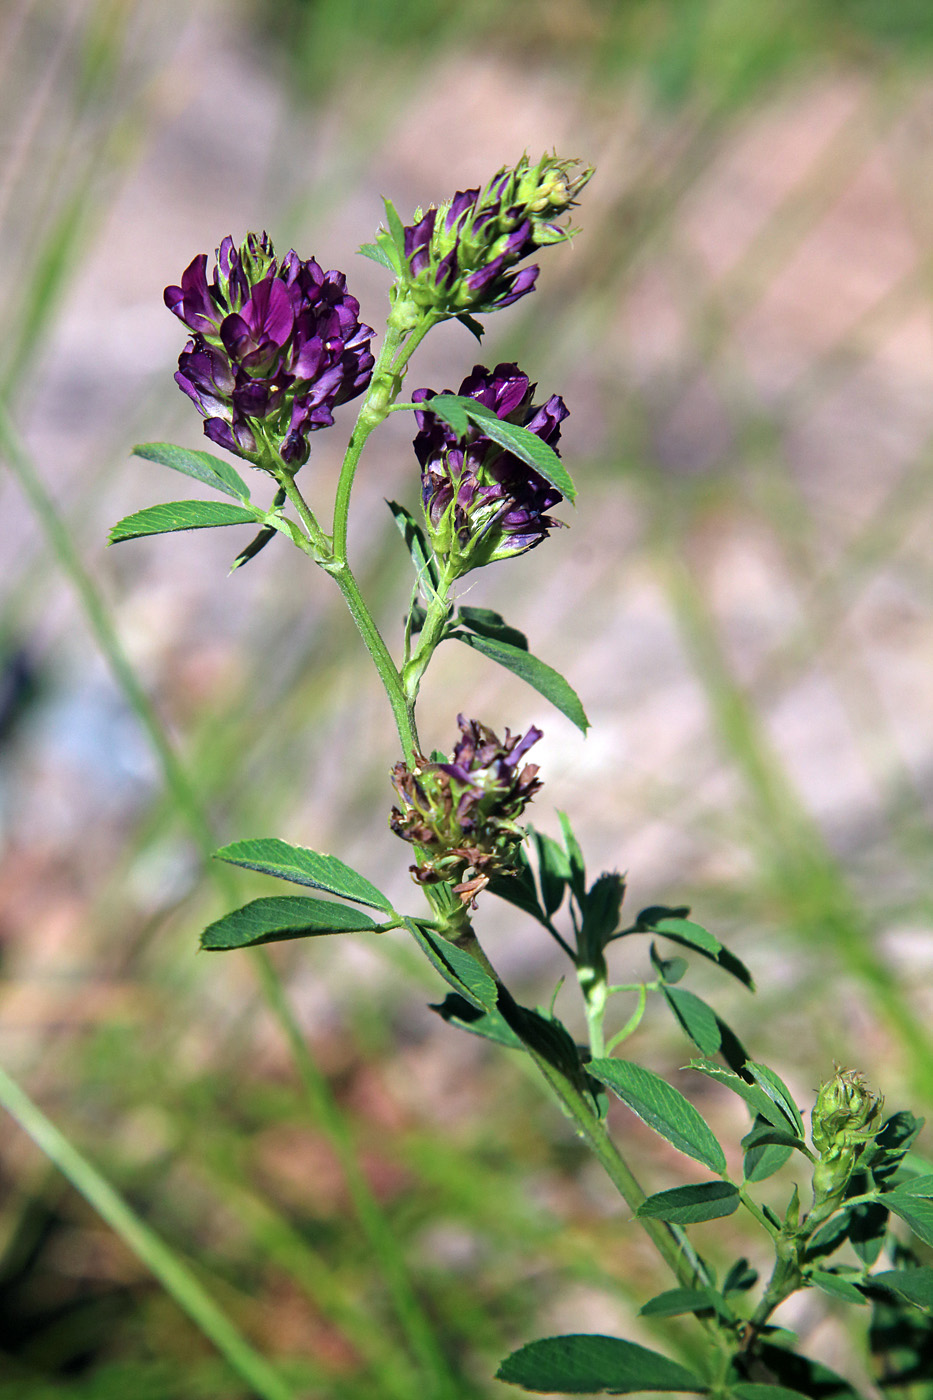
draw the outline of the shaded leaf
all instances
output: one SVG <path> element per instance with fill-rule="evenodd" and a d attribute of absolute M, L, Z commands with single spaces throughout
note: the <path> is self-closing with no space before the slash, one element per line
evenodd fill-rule
<path fill-rule="evenodd" d="M 700 998 L 688 990 L 665 985 L 661 989 L 675 1016 L 688 1036 L 703 1054 L 711 1056 L 718 1052 L 721 1042 L 718 1020 L 711 1008 Z"/>
<path fill-rule="evenodd" d="M 131 451 L 139 458 L 164 465 L 200 481 L 212 488 L 244 502 L 249 500 L 250 494 L 247 485 L 229 462 L 205 451 L 185 448 L 173 444 L 161 443 L 137 444 Z"/>
<path fill-rule="evenodd" d="M 933 1201 L 923 1197 L 914 1196 L 897 1189 L 884 1194 L 884 1205 L 906 1222 L 915 1235 L 925 1243 L 933 1246 Z"/>
<path fill-rule="evenodd" d="M 692 1289 L 687 1288 L 677 1288 L 663 1292 L 653 1298 L 640 1309 L 640 1316 L 673 1316 L 706 1311 L 715 1311 L 728 1320 L 733 1316 L 724 1298 L 713 1288 Z"/>
<path fill-rule="evenodd" d="M 491 893 L 527 913 L 546 926 L 548 919 L 539 903 L 533 873 L 527 859 L 526 853 L 520 848 L 518 857 L 521 863 L 516 873 L 492 875 L 487 888 Z M 442 761 L 448 761 L 442 757 Z"/>
<path fill-rule="evenodd" d="M 754 1382 L 740 1382 L 730 1388 L 730 1397 L 735 1397 L 735 1400 L 809 1400 L 800 1392 L 783 1387 Z"/>
<path fill-rule="evenodd" d="M 835 1273 L 821 1270 L 812 1270 L 809 1276 L 810 1281 L 828 1295 L 838 1300 L 865 1306 L 867 1300 L 864 1294 L 849 1280 Z"/>
<path fill-rule="evenodd" d="M 746 1259 L 742 1257 L 733 1264 L 727 1274 L 723 1284 L 722 1291 L 724 1295 L 734 1292 L 744 1292 L 754 1287 L 758 1280 L 758 1271 L 751 1267 Z"/>
<path fill-rule="evenodd" d="M 526 636 L 516 628 L 511 627 L 500 614 L 490 609 L 463 606 L 458 609 L 457 621 L 476 634 L 502 641 L 522 650 L 528 651 L 528 641 Z"/>
<path fill-rule="evenodd" d="M 504 667 L 523 680 L 551 703 L 585 734 L 589 723 L 578 696 L 563 676 L 551 667 L 521 648 L 497 639 L 472 632 L 457 631 L 451 635 Z"/>
<path fill-rule="evenodd" d="M 933 1267 L 918 1267 L 886 1271 L 872 1275 L 868 1281 L 872 1284 L 893 1292 L 919 1307 L 929 1310 L 933 1308 Z"/>
<path fill-rule="evenodd" d="M 455 318 L 468 330 L 481 345 L 485 329 L 481 322 L 469 314 L 465 313 Z"/>
<path fill-rule="evenodd" d="M 509 1026 L 497 1009 L 482 1011 L 461 995 L 452 992 L 447 995 L 443 1003 L 430 1006 L 443 1020 L 468 1032 L 509 1048 L 524 1050 L 523 1042 Z"/>
<path fill-rule="evenodd" d="M 405 543 L 414 564 L 419 583 L 430 593 L 436 592 L 439 585 L 438 566 L 423 530 L 405 506 L 388 499 L 386 503 L 392 513 L 397 527 Z"/>
<path fill-rule="evenodd" d="M 606 947 L 612 939 L 619 925 L 626 885 L 624 877 L 619 872 L 604 872 L 590 887 L 582 903 L 582 923 L 578 937 L 578 945 L 582 956 L 588 964 L 598 963 Z M 567 879 L 571 875 L 567 866 Z"/>
<path fill-rule="evenodd" d="M 459 437 L 466 432 L 465 420 L 473 422 L 481 433 L 517 457 L 557 489 L 571 502 L 575 501 L 576 490 L 572 479 L 555 451 L 536 434 L 528 429 L 499 418 L 494 411 L 472 397 L 446 394 L 433 396 L 424 406 L 448 423 Z"/>
<path fill-rule="evenodd" d="M 607 1336 L 577 1334 L 540 1339 L 524 1346 L 504 1360 L 496 1374 L 499 1379 L 532 1391 L 584 1394 L 600 1393 L 623 1394 L 644 1391 L 703 1392 L 708 1388 L 686 1369 L 663 1355 L 626 1340 Z"/>
<path fill-rule="evenodd" d="M 734 1213 L 740 1202 L 739 1190 L 734 1184 L 723 1182 L 708 1182 L 669 1189 L 648 1197 L 637 1210 L 637 1215 L 684 1225 L 725 1217 Z"/>
<path fill-rule="evenodd" d="M 746 1101 L 756 1114 L 764 1118 L 782 1132 L 789 1132 L 796 1136 L 795 1124 L 790 1121 L 787 1115 L 758 1084 L 748 1082 L 732 1071 L 709 1061 L 691 1061 L 688 1067 L 696 1070 L 725 1085 Z"/>
<path fill-rule="evenodd" d="M 700 925 L 683 917 L 681 912 L 668 909 L 662 906 L 654 906 L 641 911 L 636 922 L 636 931 L 657 933 L 682 945 L 693 949 L 732 975 L 750 990 L 754 990 L 754 981 L 747 967 L 713 935 Z"/>
<path fill-rule="evenodd" d="M 681 1151 L 706 1165 L 714 1172 L 720 1173 L 726 1170 L 726 1161 L 721 1147 L 707 1124 L 694 1106 L 662 1078 L 644 1067 L 622 1059 L 596 1059 L 588 1065 L 589 1073 L 617 1094 L 638 1117 Z"/>
<path fill-rule="evenodd" d="M 769 1372 L 785 1387 L 813 1400 L 861 1400 L 857 1392 L 840 1376 L 821 1364 L 797 1353 L 788 1351 L 773 1343 L 761 1342 L 758 1348 L 758 1356 Z M 778 1400 L 778 1387 L 769 1387 L 772 1400 Z M 756 1396 L 748 1400 L 757 1400 Z"/>
<path fill-rule="evenodd" d="M 581 907 L 585 897 L 585 864 L 582 850 L 572 830 L 569 818 L 563 811 L 558 811 L 557 815 L 560 822 L 570 869 L 570 882 L 572 891 Z"/>
<path fill-rule="evenodd" d="M 668 959 L 661 957 L 656 945 L 652 942 L 650 949 L 650 959 L 662 984 L 675 984 L 681 980 L 688 970 L 689 964 L 686 959 L 678 956 Z"/>
<path fill-rule="evenodd" d="M 848 1237 L 855 1251 L 864 1264 L 870 1266 L 876 1262 L 882 1250 L 887 1235 L 889 1215 L 885 1205 L 873 1202 L 866 1202 L 852 1208 L 848 1213 Z"/>
<path fill-rule="evenodd" d="M 566 886 L 570 878 L 570 871 L 566 855 L 561 846 L 549 836 L 533 828 L 529 828 L 531 839 L 535 847 L 537 857 L 539 877 L 544 910 L 548 917 L 552 916 L 557 910 L 562 902 Z"/>
<path fill-rule="evenodd" d="M 253 838 L 232 843 L 215 852 L 214 858 L 239 867 L 254 870 L 297 884 L 317 889 L 387 912 L 392 912 L 391 902 L 363 876 L 334 856 L 291 845 L 280 838 Z"/>
<path fill-rule="evenodd" d="M 298 896 L 283 896 L 255 900 L 217 920 L 206 928 L 201 937 L 201 948 L 210 951 L 225 951 L 277 941 L 336 933 L 371 930 L 376 927 L 375 921 L 363 912 L 341 904 Z"/>
<path fill-rule="evenodd" d="M 806 1132 L 800 1112 L 789 1090 L 777 1074 L 767 1066 L 749 1061 L 745 1064 L 745 1069 L 776 1105 L 784 1111 L 796 1131 L 796 1136 L 802 1140 Z"/>
<path fill-rule="evenodd" d="M 254 524 L 263 517 L 254 510 L 211 500 L 190 500 L 160 504 L 146 508 L 122 519 L 110 531 L 109 544 L 144 536 L 179 531 L 248 523 Z"/>
<path fill-rule="evenodd" d="M 497 999 L 497 989 L 494 981 L 469 953 L 451 943 L 433 930 L 412 918 L 405 918 L 404 923 L 435 967 L 452 987 L 469 1002 L 481 1010 L 494 1009 Z"/>

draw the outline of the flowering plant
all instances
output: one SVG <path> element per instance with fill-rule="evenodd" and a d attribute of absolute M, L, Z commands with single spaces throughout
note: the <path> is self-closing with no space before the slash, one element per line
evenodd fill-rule
<path fill-rule="evenodd" d="M 290 251 L 280 262 L 266 234 L 222 242 L 210 283 L 205 254 L 195 258 L 165 300 L 191 333 L 175 378 L 203 415 L 209 439 L 274 479 L 274 497 L 261 506 L 229 460 L 159 442 L 136 452 L 201 481 L 227 499 L 182 501 L 146 508 L 114 527 L 113 542 L 171 531 L 251 524 L 260 531 L 235 560 L 242 566 L 278 533 L 304 552 L 340 589 L 386 691 L 402 751 L 390 778 L 397 794 L 388 825 L 415 853 L 411 873 L 427 904 L 410 913 L 336 857 L 267 837 L 237 841 L 217 852 L 219 859 L 317 892 L 260 898 L 218 919 L 202 934 L 201 947 L 218 952 L 333 933 L 398 931 L 410 935 L 449 987 L 438 1012 L 448 1024 L 523 1053 L 559 1102 L 670 1270 L 672 1287 L 644 1303 L 643 1316 L 694 1318 L 698 1336 L 675 1358 L 627 1339 L 579 1333 L 531 1341 L 503 1361 L 498 1377 L 526 1390 L 562 1393 L 694 1392 L 726 1400 L 779 1400 L 858 1395 L 855 1384 L 828 1371 L 772 1320 L 777 1309 L 797 1290 L 817 1290 L 833 1303 L 870 1305 L 872 1321 L 860 1384 L 888 1388 L 931 1379 L 933 1269 L 921 1261 L 933 1238 L 933 1175 L 912 1152 L 920 1123 L 906 1109 L 884 1116 L 883 1101 L 856 1071 L 837 1071 L 816 1095 L 809 1144 L 801 1110 L 779 1075 L 750 1056 L 711 1006 L 683 986 L 688 952 L 752 989 L 750 970 L 684 908 L 647 908 L 623 924 L 625 881 L 614 871 L 591 880 L 570 820 L 561 813 L 562 842 L 522 823 L 542 786 L 538 766 L 525 760 L 542 731 L 499 735 L 483 721 L 458 715 L 460 737 L 451 754 L 424 755 L 417 731 L 417 703 L 422 677 L 443 640 L 457 639 L 515 673 L 586 732 L 588 719 L 571 684 L 531 652 L 526 637 L 495 612 L 458 603 L 454 587 L 466 573 L 538 548 L 561 523 L 549 513 L 576 493 L 556 448 L 568 410 L 559 394 L 535 404 L 536 387 L 516 364 L 476 365 L 457 391 L 401 393 L 411 357 L 434 325 L 455 316 L 480 335 L 477 317 L 505 307 L 533 291 L 539 268 L 526 260 L 571 234 L 560 221 L 591 177 L 574 162 L 546 156 L 534 166 L 526 158 L 405 225 L 389 203 L 386 226 L 363 251 L 393 274 L 386 333 L 377 359 L 344 277 Z M 378 629 L 347 557 L 347 524 L 354 479 L 369 436 L 398 411 L 414 413 L 422 515 L 389 503 L 415 572 L 404 631 L 395 655 Z M 587 1035 L 582 1045 L 555 1014 L 521 1006 L 490 962 L 476 930 L 486 900 L 498 898 L 545 931 L 569 960 L 581 992 Z M 750 1122 L 728 1153 L 689 1098 L 637 1060 L 612 1053 L 637 1031 L 649 993 L 666 1005 L 691 1046 L 691 1068 L 743 1102 Z M 642 1189 L 607 1122 L 607 1090 L 705 1174 L 705 1179 L 649 1194 Z M 362 395 L 325 530 L 319 492 L 299 489 L 295 473 L 310 457 L 312 432 L 334 425 L 334 409 Z M 705 1258 L 692 1243 L 691 1227 L 741 1210 L 757 1225 L 774 1260 L 764 1287 L 745 1258 Z M 650 936 L 650 971 L 636 984 L 611 985 L 608 967 L 615 943 Z M 784 1185 L 780 1210 L 759 1189 L 792 1161 L 811 1179 L 808 1205 L 799 1180 Z M 622 1025 L 606 1026 L 619 994 L 636 999 Z"/>

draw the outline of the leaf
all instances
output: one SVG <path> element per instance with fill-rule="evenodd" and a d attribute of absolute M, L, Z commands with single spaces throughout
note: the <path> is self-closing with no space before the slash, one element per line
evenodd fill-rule
<path fill-rule="evenodd" d="M 716 1015 L 707 1004 L 691 992 L 681 988 L 664 985 L 662 991 L 675 1016 L 688 1036 L 703 1054 L 711 1056 L 718 1052 L 722 1040 Z"/>
<path fill-rule="evenodd" d="M 457 618 L 458 622 L 476 634 L 498 640 L 523 650 L 528 651 L 528 639 L 522 632 L 506 623 L 502 615 L 490 609 L 461 606 L 458 611 Z"/>
<path fill-rule="evenodd" d="M 375 243 L 363 243 L 358 250 L 359 254 L 381 265 L 394 274 L 397 270 L 391 259 L 382 247 Z"/>
<path fill-rule="evenodd" d="M 529 914 L 546 927 L 547 918 L 539 903 L 533 874 L 524 851 L 520 849 L 519 858 L 523 862 L 514 874 L 493 875 L 488 886 L 489 891 L 498 897 Z"/>
<path fill-rule="evenodd" d="M 848 1213 L 848 1237 L 856 1253 L 866 1266 L 871 1266 L 876 1262 L 882 1250 L 887 1235 L 889 1214 L 884 1204 L 876 1202 L 865 1202 L 850 1209 Z"/>
<path fill-rule="evenodd" d="M 733 1292 L 743 1292 L 753 1288 L 759 1277 L 757 1270 L 751 1267 L 746 1259 L 742 1257 L 733 1264 L 725 1278 L 722 1289 L 723 1296 Z"/>
<path fill-rule="evenodd" d="M 447 995 L 443 1003 L 429 1006 L 445 1021 L 468 1032 L 509 1048 L 524 1050 L 523 1042 L 508 1025 L 498 1010 L 481 1011 L 462 996 L 452 992 Z"/>
<path fill-rule="evenodd" d="M 730 1070 L 707 1061 L 694 1061 L 688 1066 L 727 1086 L 750 1105 L 755 1114 L 763 1117 L 782 1132 L 788 1131 L 795 1135 L 795 1128 L 784 1111 L 778 1107 L 760 1085 L 748 1082 Z"/>
<path fill-rule="evenodd" d="M 386 214 L 388 229 L 388 236 L 398 255 L 398 270 L 401 271 L 406 262 L 404 247 L 405 242 L 404 227 L 400 217 L 391 200 L 384 197 L 383 201 Z M 384 248 L 385 245 L 377 234 L 377 239 Z"/>
<path fill-rule="evenodd" d="M 558 490 L 571 502 L 575 501 L 576 491 L 573 481 L 554 449 L 528 429 L 499 418 L 494 411 L 472 397 L 442 394 L 433 396 L 424 406 L 450 424 L 457 436 L 463 436 L 466 430 L 465 419 L 473 422 L 481 433 L 517 457 Z"/>
<path fill-rule="evenodd" d="M 263 517 L 255 510 L 210 500 L 189 500 L 162 504 L 146 508 L 122 519 L 112 529 L 109 536 L 109 544 L 144 536 L 184 530 L 224 526 L 245 523 L 254 524 Z"/>
<path fill-rule="evenodd" d="M 223 951 L 253 946 L 270 942 L 336 933 L 371 930 L 377 926 L 369 915 L 341 904 L 298 896 L 283 896 L 258 899 L 230 913 L 208 926 L 201 936 L 201 948 L 210 951 Z"/>
<path fill-rule="evenodd" d="M 548 700 L 585 734 L 589 723 L 578 696 L 566 680 L 557 671 L 521 648 L 499 640 L 469 632 L 456 631 L 452 635 L 518 676 Z"/>
<path fill-rule="evenodd" d="M 796 1136 L 802 1140 L 805 1136 L 805 1129 L 802 1117 L 787 1087 L 776 1073 L 765 1065 L 749 1061 L 745 1065 L 746 1070 L 778 1107 L 784 1111 L 796 1131 Z"/>
<path fill-rule="evenodd" d="M 640 1309 L 640 1316 L 674 1316 L 713 1310 L 728 1320 L 732 1318 L 732 1314 L 723 1297 L 712 1288 L 691 1289 L 687 1288 L 676 1288 L 662 1293 L 653 1298 Z"/>
<path fill-rule="evenodd" d="M 656 945 L 652 942 L 650 950 L 651 961 L 662 983 L 672 985 L 682 980 L 689 967 L 687 960 L 681 957 L 674 957 L 670 959 L 665 959 L 661 957 Z"/>
<path fill-rule="evenodd" d="M 556 1018 L 511 1002 L 508 1008 L 509 1022 L 525 1046 L 556 1068 L 582 1091 L 592 1091 L 592 1087 L 584 1070 L 579 1051 L 573 1038 L 563 1024 Z"/>
<path fill-rule="evenodd" d="M 739 1190 L 735 1185 L 725 1182 L 708 1182 L 670 1189 L 650 1196 L 638 1208 L 636 1215 L 684 1225 L 730 1216 L 737 1209 L 740 1202 Z"/>
<path fill-rule="evenodd" d="M 499 1379 L 531 1391 L 582 1394 L 602 1393 L 623 1394 L 645 1391 L 703 1392 L 708 1388 L 681 1365 L 658 1353 L 623 1339 L 597 1335 L 568 1335 L 541 1339 L 527 1344 L 504 1360 L 496 1374 Z"/>
<path fill-rule="evenodd" d="M 423 530 L 408 510 L 403 505 L 390 500 L 386 502 L 393 516 L 414 564 L 419 583 L 430 593 L 436 592 L 439 585 L 438 567 Z"/>
<path fill-rule="evenodd" d="M 582 921 L 578 937 L 578 946 L 583 957 L 588 964 L 597 966 L 619 925 L 625 890 L 625 879 L 619 872 L 604 872 L 590 887 L 581 903 Z"/>
<path fill-rule="evenodd" d="M 566 855 L 562 848 L 554 839 L 532 827 L 528 827 L 529 835 L 536 852 L 539 881 L 545 914 L 550 918 L 560 907 L 569 878 L 569 870 Z"/>
<path fill-rule="evenodd" d="M 803 1256 L 807 1262 L 820 1257 L 827 1257 L 843 1244 L 848 1238 L 849 1216 L 845 1214 L 832 1218 L 819 1228 L 808 1243 Z"/>
<path fill-rule="evenodd" d="M 921 1175 L 898 1182 L 895 1188 L 900 1194 L 926 1198 L 933 1197 L 933 1175 Z"/>
<path fill-rule="evenodd" d="M 809 1400 L 801 1392 L 782 1387 L 756 1382 L 741 1382 L 730 1387 L 729 1395 L 737 1400 Z"/>
<path fill-rule="evenodd" d="M 570 884 L 578 903 L 582 907 L 585 897 L 585 864 L 582 850 L 574 834 L 567 814 L 559 810 L 557 814 L 560 822 L 570 869 Z"/>
<path fill-rule="evenodd" d="M 391 902 L 363 876 L 334 856 L 291 845 L 278 838 L 256 838 L 239 841 L 226 846 L 214 853 L 215 858 L 239 867 L 253 870 L 304 886 L 321 890 L 389 913 L 393 912 Z"/>
<path fill-rule="evenodd" d="M 404 923 L 441 975 L 465 999 L 480 1010 L 490 1010 L 495 1008 L 497 1000 L 497 987 L 494 981 L 471 955 L 447 940 L 433 930 L 412 918 L 405 918 Z"/>
<path fill-rule="evenodd" d="M 726 1171 L 726 1161 L 721 1147 L 703 1117 L 676 1089 L 655 1073 L 629 1061 L 618 1059 L 596 1059 L 587 1066 L 589 1073 L 617 1094 L 638 1117 L 681 1151 L 706 1165 L 715 1173 Z"/>
<path fill-rule="evenodd" d="M 868 1282 L 893 1292 L 919 1307 L 926 1309 L 933 1309 L 933 1268 L 924 1266 L 883 1272 L 871 1275 Z"/>
<path fill-rule="evenodd" d="M 933 1244 L 933 1201 L 925 1198 L 903 1193 L 899 1189 L 884 1193 L 884 1205 L 906 1222 L 915 1235 L 926 1244 Z"/>
<path fill-rule="evenodd" d="M 865 1305 L 867 1300 L 864 1294 L 849 1280 L 832 1272 L 821 1270 L 813 1270 L 809 1276 L 811 1282 L 833 1298 L 843 1301 L 860 1305 Z"/>
<path fill-rule="evenodd" d="M 468 314 L 464 313 L 456 318 L 464 327 L 468 329 L 478 342 L 481 344 L 485 329 L 481 322 Z"/>
<path fill-rule="evenodd" d="M 779 1400 L 784 1385 L 793 1393 L 798 1393 L 813 1400 L 861 1400 L 857 1392 L 841 1377 L 820 1363 L 772 1343 L 760 1342 L 758 1348 L 758 1355 L 768 1371 L 784 1384 L 779 1387 L 768 1386 L 769 1397 L 760 1396 L 760 1400 Z M 759 1400 L 759 1395 L 753 1394 L 746 1400 Z M 754 1384 L 742 1382 L 741 1386 Z"/>
<path fill-rule="evenodd" d="M 636 931 L 656 933 L 695 950 L 731 974 L 750 990 L 754 990 L 754 981 L 747 967 L 704 927 L 690 920 L 677 916 L 662 907 L 654 907 L 641 911 L 636 922 Z"/>
<path fill-rule="evenodd" d="M 152 461 L 176 470 L 234 498 L 246 502 L 250 497 L 250 492 L 246 484 L 230 463 L 205 451 L 189 449 L 167 443 L 137 444 L 132 450 L 133 454 L 145 460 Z"/>

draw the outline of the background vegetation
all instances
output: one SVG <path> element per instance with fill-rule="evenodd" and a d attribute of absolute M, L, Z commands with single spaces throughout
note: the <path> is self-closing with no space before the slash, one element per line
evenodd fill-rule
<path fill-rule="evenodd" d="M 347 272 L 369 322 L 380 325 L 385 292 L 381 271 L 354 256 L 390 194 L 402 212 L 480 181 L 524 150 L 579 154 L 599 167 L 579 212 L 580 240 L 545 261 L 537 294 L 489 325 L 485 362 L 515 358 L 571 406 L 564 451 L 581 491 L 570 531 L 476 584 L 469 602 L 498 607 L 579 690 L 595 726 L 588 739 L 466 649 L 441 658 L 425 689 L 425 741 L 450 748 L 458 709 L 517 731 L 536 720 L 545 731 L 536 824 L 555 832 L 554 806 L 570 811 L 594 866 L 629 870 L 631 905 L 686 902 L 746 960 L 769 991 L 714 990 L 730 1024 L 809 1101 L 835 1060 L 864 1069 L 892 1107 L 933 1105 L 931 569 L 933 11 L 921 0 L 498 0 L 439 7 L 416 0 L 97 0 L 11 0 L 0 15 L 0 456 L 4 532 L 0 634 L 0 1060 L 216 1299 L 243 1336 L 307 1397 L 506 1395 L 491 1370 L 513 1345 L 549 1330 L 648 1330 L 630 1316 L 657 1287 L 654 1261 L 562 1121 L 511 1059 L 447 1028 L 425 1006 L 443 990 L 402 940 L 356 938 L 275 952 L 313 1056 L 300 1077 L 247 957 L 194 957 L 199 928 L 264 882 L 218 875 L 204 852 L 228 839 L 268 833 L 341 854 L 391 892 L 405 887 L 404 853 L 386 829 L 392 724 L 335 592 L 283 548 L 227 579 L 235 541 L 185 536 L 103 550 L 110 522 L 157 497 L 131 444 L 160 437 L 201 445 L 200 424 L 170 380 L 182 339 L 160 296 L 194 254 L 253 227 Z M 0 1398 L 231 1400 L 254 1392 L 23 1133 L 7 1119 L 0 1140 Z M 382 499 L 417 497 L 404 423 L 362 470 L 354 555 L 389 628 L 405 606 L 407 563 Z M 550 944 L 488 907 L 480 924 L 505 972 L 545 1003 L 557 979 Z M 411 383 L 455 388 L 477 353 L 459 326 L 446 326 L 415 362 Z M 827 1361 L 858 1382 L 862 1360 L 812 1291 L 792 1324 Z M 683 1165 L 621 1111 L 618 1123 L 653 1190 L 679 1181 Z M 648 1017 L 631 1051 L 662 1072 L 683 1061 L 684 1046 L 659 1012 Z M 341 430 L 317 436 L 311 466 L 326 494 L 335 480 Z M 702 1110 L 713 1120 L 733 1111 L 710 1086 Z"/>

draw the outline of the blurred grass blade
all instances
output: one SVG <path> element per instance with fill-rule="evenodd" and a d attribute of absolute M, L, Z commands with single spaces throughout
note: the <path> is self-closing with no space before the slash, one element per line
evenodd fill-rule
<path fill-rule="evenodd" d="M 113 1187 L 46 1117 L 14 1080 L 0 1067 L 0 1103 L 77 1190 L 154 1275 L 182 1309 L 225 1357 L 230 1365 L 263 1400 L 298 1400 L 295 1392 L 257 1351 L 249 1344 L 169 1246 L 134 1213 Z"/>

